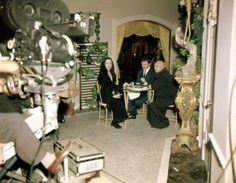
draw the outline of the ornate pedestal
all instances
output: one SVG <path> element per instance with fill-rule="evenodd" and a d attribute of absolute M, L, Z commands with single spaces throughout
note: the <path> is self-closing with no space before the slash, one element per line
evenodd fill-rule
<path fill-rule="evenodd" d="M 178 77 L 174 78 L 179 82 L 181 89 L 178 94 L 175 102 L 179 111 L 180 116 L 182 120 L 182 124 L 180 129 L 172 145 L 172 152 L 174 153 L 179 152 L 181 148 L 183 145 L 187 146 L 190 151 L 197 151 L 198 149 L 198 144 L 196 139 L 195 138 L 194 134 L 191 129 L 191 119 L 192 115 L 197 103 L 197 100 L 194 93 L 193 89 L 193 85 L 198 81 L 200 77 L 196 75 L 192 76 L 190 76 Z"/>

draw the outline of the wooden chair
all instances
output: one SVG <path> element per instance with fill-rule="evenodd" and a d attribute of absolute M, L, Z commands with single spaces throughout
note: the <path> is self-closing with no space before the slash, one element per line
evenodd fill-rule
<path fill-rule="evenodd" d="M 148 90 L 148 98 L 147 102 L 143 104 L 142 111 L 142 112 L 143 117 L 146 113 L 147 109 L 147 104 L 149 104 L 153 102 L 154 98 L 154 90 Z M 174 112 L 176 125 L 177 127 L 178 121 L 178 115 L 176 106 L 173 104 L 171 105 L 169 105 L 167 109 L 168 110 L 172 110 Z"/>
<path fill-rule="evenodd" d="M 107 104 L 102 101 L 101 92 L 101 87 L 97 81 L 96 85 L 97 93 L 99 97 L 98 106 L 98 119 L 99 117 L 97 125 L 99 125 L 102 119 L 103 120 L 105 121 L 105 126 L 107 126 L 107 123 L 108 121 L 113 119 L 113 116 L 112 111 L 109 111 L 108 108 Z"/>

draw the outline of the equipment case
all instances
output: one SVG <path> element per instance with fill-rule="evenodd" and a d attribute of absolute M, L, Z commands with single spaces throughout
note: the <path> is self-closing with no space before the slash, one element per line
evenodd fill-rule
<path fill-rule="evenodd" d="M 69 162 L 69 169 L 77 176 L 84 174 L 102 170 L 104 167 L 105 162 L 104 164 L 105 153 L 100 150 L 91 144 L 90 144 L 81 138 L 77 138 L 73 139 L 68 139 L 55 142 L 54 146 L 55 150 L 55 151 L 60 150 L 62 150 L 64 146 L 65 145 L 70 141 L 72 141 L 72 147 L 68 156 Z"/>

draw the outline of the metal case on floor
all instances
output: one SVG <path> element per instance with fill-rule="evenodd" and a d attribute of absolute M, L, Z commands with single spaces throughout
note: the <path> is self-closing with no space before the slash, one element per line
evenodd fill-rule
<path fill-rule="evenodd" d="M 73 139 L 68 139 L 55 142 L 55 151 L 63 149 L 64 145 L 71 141 L 73 142 L 72 148 L 68 156 L 69 162 L 69 169 L 78 176 L 84 174 L 102 170 L 104 168 L 105 158 L 105 153 L 100 150 L 91 144 L 80 138 L 77 138 Z"/>

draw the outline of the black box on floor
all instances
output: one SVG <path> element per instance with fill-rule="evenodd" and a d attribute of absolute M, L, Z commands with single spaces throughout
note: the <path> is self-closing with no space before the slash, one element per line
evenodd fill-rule
<path fill-rule="evenodd" d="M 68 139 L 55 142 L 55 151 L 60 150 L 62 150 L 65 144 L 66 145 L 71 140 L 73 144 L 72 147 L 68 156 L 69 162 L 69 169 L 78 176 L 84 174 L 102 170 L 104 168 L 105 160 L 105 153 L 100 150 L 91 144 L 80 138 L 76 138 L 74 139 Z"/>

